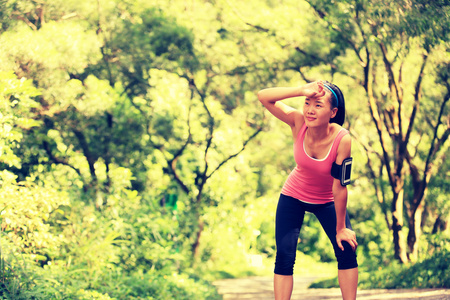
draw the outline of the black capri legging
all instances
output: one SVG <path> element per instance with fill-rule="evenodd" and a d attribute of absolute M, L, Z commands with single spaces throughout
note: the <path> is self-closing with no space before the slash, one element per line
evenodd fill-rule
<path fill-rule="evenodd" d="M 300 201 L 292 197 L 281 194 L 278 203 L 276 215 L 276 229 L 275 234 L 277 251 L 275 265 L 275 274 L 284 275 L 293 275 L 293 271 L 295 260 L 297 247 L 297 243 L 304 216 L 306 211 L 313 213 L 317 217 L 333 246 L 338 265 L 338 269 L 350 269 L 358 266 L 355 252 L 347 242 L 342 242 L 344 252 L 339 248 L 336 242 L 336 215 L 334 202 L 330 202 L 325 204 L 311 204 Z M 348 213 L 346 215 L 346 227 L 351 229 Z"/>

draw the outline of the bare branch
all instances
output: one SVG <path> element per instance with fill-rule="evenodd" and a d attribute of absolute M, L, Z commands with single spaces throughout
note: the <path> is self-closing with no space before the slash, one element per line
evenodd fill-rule
<path fill-rule="evenodd" d="M 239 155 L 245 148 L 248 143 L 253 139 L 261 132 L 263 128 L 262 127 L 258 127 L 256 131 L 244 142 L 242 147 L 240 150 L 233 154 L 229 156 L 220 163 L 219 164 L 207 177 L 208 178 L 209 178 L 225 164 L 230 160 L 235 157 Z"/>
<path fill-rule="evenodd" d="M 247 25 L 256 29 L 258 31 L 267 32 L 271 31 L 269 29 L 261 27 L 262 26 L 252 24 L 244 20 L 244 19 L 239 12 L 239 10 L 234 7 L 229 1 L 225 1 L 227 5 L 231 8 L 233 12 L 241 21 Z"/>
<path fill-rule="evenodd" d="M 381 174 L 384 165 L 383 158 L 374 150 L 370 146 L 363 143 L 356 132 L 350 129 L 352 135 L 355 139 L 365 150 L 366 155 L 367 159 L 367 165 L 369 172 L 370 179 L 371 179 L 375 190 L 375 194 L 382 210 L 385 217 L 385 220 L 388 228 L 391 229 L 391 225 L 389 221 L 388 211 L 384 199 L 385 198 L 383 190 L 382 185 L 377 183 L 377 178 L 380 182 L 382 181 Z M 379 169 L 380 174 L 377 176 L 375 173 L 370 155 L 371 153 L 375 154 L 378 158 L 381 163 Z"/>
<path fill-rule="evenodd" d="M 421 85 L 424 74 L 424 70 L 427 62 L 428 55 L 424 55 L 422 65 L 416 82 L 414 96 L 414 103 L 412 111 L 410 117 L 410 122 L 404 140 L 404 145 L 405 149 L 408 143 L 413 127 L 414 122 L 419 105 L 420 99 L 420 97 Z"/>
<path fill-rule="evenodd" d="M 398 119 L 399 127 L 398 125 L 399 133 L 399 138 L 403 138 L 402 133 L 402 118 L 401 114 L 402 104 L 402 99 L 400 95 L 398 84 L 395 78 L 392 67 L 392 63 L 389 60 L 387 56 L 387 50 L 385 45 L 381 42 L 378 43 L 378 44 L 381 50 L 383 57 L 383 61 L 387 72 L 389 76 L 389 81 L 391 86 L 392 85 L 393 86 L 397 102 L 399 106 L 397 111 L 398 113 Z"/>
<path fill-rule="evenodd" d="M 79 130 L 73 128 L 73 132 L 77 138 L 79 142 L 81 148 L 88 163 L 91 175 L 94 183 L 98 182 L 97 181 L 97 177 L 95 167 L 94 165 L 96 161 L 95 157 L 94 157 L 90 151 L 89 146 L 89 145 L 84 134 L 84 133 Z"/>
<path fill-rule="evenodd" d="M 378 110 L 377 102 L 373 94 L 372 86 L 372 82 L 368 81 L 367 88 L 368 99 L 370 112 L 376 128 L 381 146 L 386 169 L 389 180 L 391 186 L 395 186 L 395 182 L 390 163 L 390 159 L 389 155 L 387 151 L 387 147 L 386 142 L 383 136 L 382 123 Z"/>
<path fill-rule="evenodd" d="M 450 127 L 447 123 L 447 128 L 440 138 L 437 137 L 437 132 L 439 127 L 441 123 L 440 121 L 444 111 L 446 103 L 450 100 L 450 92 L 444 98 L 443 102 L 442 102 L 438 118 L 437 117 L 438 122 L 434 128 L 434 134 L 430 144 L 430 147 L 422 175 L 422 178 L 420 178 L 419 168 L 412 162 L 412 157 L 407 150 L 406 160 L 409 165 L 410 169 L 410 173 L 414 184 L 415 195 L 412 203 L 414 210 L 419 206 L 424 199 L 423 194 L 424 196 L 425 191 L 430 179 L 433 164 L 432 162 L 435 156 L 439 151 L 441 147 L 446 141 L 450 134 Z M 446 151 L 442 152 L 446 154 Z"/>
<path fill-rule="evenodd" d="M 300 75 L 303 79 L 305 82 L 309 83 L 313 81 L 313 80 L 307 78 L 305 74 L 304 75 L 304 71 L 303 73 L 300 67 L 297 71 L 298 71 Z"/>
<path fill-rule="evenodd" d="M 13 12 L 13 17 L 14 15 L 16 19 L 21 20 L 27 24 L 32 30 L 36 31 L 38 29 L 37 26 L 30 21 L 25 17 L 16 12 Z"/>
<path fill-rule="evenodd" d="M 168 164 L 170 174 L 172 174 L 172 175 L 175 180 L 179 185 L 183 191 L 184 192 L 187 194 L 189 194 L 189 189 L 185 183 L 181 180 L 176 171 L 176 164 L 179 157 L 180 156 L 178 156 L 173 159 L 167 162 Z M 181 148 L 184 150 L 187 143 Z"/>
<path fill-rule="evenodd" d="M 82 180 L 83 178 L 81 172 L 79 169 L 73 166 L 65 160 L 57 157 L 51 151 L 49 143 L 46 141 L 43 142 L 43 147 L 50 160 L 55 163 L 67 166 L 74 170 L 79 176 Z"/>
<path fill-rule="evenodd" d="M 322 20 L 326 21 L 331 29 L 339 33 L 341 38 L 349 45 L 359 59 L 361 65 L 365 65 L 368 64 L 364 61 L 359 52 L 360 52 L 355 42 L 348 37 L 345 32 L 334 23 L 330 22 L 328 18 L 324 18 L 327 16 L 327 13 L 318 9 L 318 8 L 309 1 L 307 1 L 310 6 L 314 9 Z M 359 22 L 358 16 L 355 11 L 355 22 L 360 28 L 361 29 Z"/>
<path fill-rule="evenodd" d="M 446 142 L 450 134 L 450 126 L 448 123 L 449 121 L 447 120 L 447 127 L 445 131 L 439 139 L 438 136 L 438 129 L 442 123 L 441 124 L 441 119 L 444 113 L 446 104 L 450 98 L 450 91 L 448 91 L 443 100 L 441 104 L 440 110 L 437 119 L 437 123 L 434 129 L 433 137 L 430 144 L 431 144 L 427 157 L 425 165 L 425 172 L 423 180 L 425 180 L 426 174 L 430 172 L 430 165 L 433 158 L 440 149 L 442 145 Z"/>
<path fill-rule="evenodd" d="M 337 69 L 337 67 L 336 65 L 321 58 L 313 54 L 309 53 L 308 53 L 299 47 L 298 46 L 294 48 L 297 52 L 301 53 L 306 56 L 311 58 L 314 61 L 319 61 L 327 63 L 333 69 Z"/>
<path fill-rule="evenodd" d="M 176 170 L 176 164 L 179 158 L 183 153 L 187 147 L 192 141 L 191 127 L 190 122 L 190 117 L 192 104 L 189 105 L 187 121 L 188 129 L 188 136 L 185 142 L 178 151 L 174 154 L 172 159 L 169 160 L 165 159 L 167 160 L 167 164 L 170 172 L 183 191 L 187 194 L 189 194 L 189 189 L 187 185 L 182 181 L 178 174 Z M 193 92 L 191 89 L 191 101 L 193 97 Z M 165 158 L 165 154 L 163 153 L 163 154 Z"/>
<path fill-rule="evenodd" d="M 395 123 L 394 118 L 393 116 L 395 111 L 393 107 L 392 107 L 385 109 L 383 112 L 383 122 L 387 131 L 391 137 L 391 138 L 396 136 L 395 127 Z"/>

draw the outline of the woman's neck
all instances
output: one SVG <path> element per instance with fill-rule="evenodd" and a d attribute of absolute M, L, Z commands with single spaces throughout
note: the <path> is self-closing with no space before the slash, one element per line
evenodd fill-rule
<path fill-rule="evenodd" d="M 314 127 L 308 128 L 308 135 L 311 141 L 320 141 L 325 139 L 331 134 L 332 128 L 332 127 L 331 123 L 326 124 L 326 125 L 318 127 Z"/>

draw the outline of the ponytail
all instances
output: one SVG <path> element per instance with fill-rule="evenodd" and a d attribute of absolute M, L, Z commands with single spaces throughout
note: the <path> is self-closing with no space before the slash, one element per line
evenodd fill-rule
<path fill-rule="evenodd" d="M 335 117 L 334 117 L 330 119 L 330 123 L 336 123 L 342 126 L 345 120 L 345 100 L 343 94 L 339 88 L 335 85 L 327 81 L 324 81 L 324 85 L 325 84 L 332 90 L 331 97 L 331 106 L 332 108 L 336 108 L 338 109 L 336 114 Z"/>

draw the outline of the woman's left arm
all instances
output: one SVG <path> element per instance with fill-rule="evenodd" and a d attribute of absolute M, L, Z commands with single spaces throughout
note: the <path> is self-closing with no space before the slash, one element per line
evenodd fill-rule
<path fill-rule="evenodd" d="M 334 178 L 333 185 L 333 194 L 334 198 L 337 222 L 336 227 L 336 241 L 338 246 L 343 250 L 342 241 L 347 241 L 354 251 L 355 251 L 358 245 L 356 240 L 356 236 L 355 232 L 350 229 L 346 228 L 345 219 L 346 215 L 347 199 L 347 187 L 341 185 L 341 180 Z M 341 140 L 338 149 L 337 153 L 336 164 L 341 165 L 344 159 L 351 157 L 351 138 L 347 133 Z"/>

